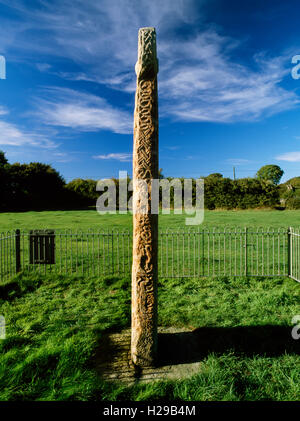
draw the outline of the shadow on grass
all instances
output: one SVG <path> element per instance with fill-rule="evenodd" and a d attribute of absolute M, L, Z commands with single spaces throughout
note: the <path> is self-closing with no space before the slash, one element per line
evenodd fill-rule
<path fill-rule="evenodd" d="M 209 353 L 221 354 L 232 351 L 237 355 L 239 354 L 250 357 L 255 355 L 269 357 L 279 356 L 285 354 L 296 354 L 300 355 L 300 340 L 294 340 L 291 335 L 292 326 L 282 326 L 264 325 L 262 326 L 228 327 L 205 327 L 196 329 L 192 332 L 162 333 L 158 334 L 158 354 L 159 358 L 157 362 L 158 366 L 182 364 L 198 362 L 207 357 Z"/>
<path fill-rule="evenodd" d="M 42 281 L 41 279 L 37 280 L 38 279 L 27 279 L 23 280 L 21 279 L 17 280 L 9 281 L 2 285 L 0 285 L 0 300 L 12 301 L 16 298 L 23 296 L 24 294 L 32 292 L 39 288 L 40 284 L 41 286 Z"/>
<path fill-rule="evenodd" d="M 130 328 L 115 334 L 105 333 L 99 341 L 99 346 L 91 364 L 102 377 L 106 380 L 137 381 L 148 379 L 165 379 L 170 373 L 175 375 L 178 367 L 178 379 L 182 374 L 182 368 L 176 366 L 190 364 L 188 371 L 193 369 L 194 363 L 200 363 L 213 352 L 217 356 L 231 352 L 237 357 L 278 357 L 285 354 L 300 355 L 300 340 L 294 340 L 291 335 L 292 326 L 284 326 L 264 325 L 262 326 L 224 327 L 204 327 L 189 331 L 170 333 L 169 328 L 158 334 L 158 359 L 153 367 L 140 368 L 133 365 L 130 358 Z"/>

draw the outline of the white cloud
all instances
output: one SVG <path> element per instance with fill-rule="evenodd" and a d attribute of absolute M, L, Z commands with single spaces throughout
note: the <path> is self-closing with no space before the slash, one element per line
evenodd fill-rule
<path fill-rule="evenodd" d="M 15 125 L 0 120 L 0 144 L 3 145 L 11 145 L 18 146 L 23 145 L 27 143 L 32 143 L 32 140 L 28 138 L 28 136 L 20 131 Z"/>
<path fill-rule="evenodd" d="M 132 157 L 132 154 L 128 153 L 112 153 L 108 154 L 100 155 L 93 156 L 94 159 L 105 160 L 117 160 L 123 162 L 127 162 L 131 161 Z"/>
<path fill-rule="evenodd" d="M 296 162 L 300 162 L 300 151 L 295 151 L 297 152 L 288 152 L 283 154 L 276 157 L 277 160 L 281 161 Z"/>
<path fill-rule="evenodd" d="M 46 124 L 71 128 L 80 131 L 89 131 L 108 130 L 117 133 L 124 134 L 128 134 L 132 133 L 133 127 L 133 120 L 132 113 L 118 109 L 107 103 L 105 99 L 94 95 L 68 89 L 60 88 L 50 88 L 46 91 L 47 95 L 47 99 L 41 99 L 37 100 L 38 106 L 38 114 L 40 118 L 44 120 Z"/>
<path fill-rule="evenodd" d="M 181 147 L 177 145 L 172 145 L 174 146 L 165 146 L 165 150 L 166 149 L 173 151 L 180 149 Z"/>
<path fill-rule="evenodd" d="M 24 144 L 19 147 L 11 146 L 9 145 L 5 147 L 5 153 L 10 163 L 17 162 L 23 163 L 34 162 L 42 162 L 56 167 L 57 163 L 62 164 L 78 161 L 82 158 L 82 151 L 72 151 L 68 150 L 67 152 L 63 151 L 58 152 L 58 148 L 54 148 L 50 149 L 49 148 L 33 147 L 32 145 Z"/>
<path fill-rule="evenodd" d="M 233 165 L 244 165 L 250 163 L 251 161 L 246 159 L 238 158 L 230 158 L 232 159 L 227 159 L 227 162 Z"/>
<path fill-rule="evenodd" d="M 50 64 L 46 63 L 36 63 L 36 65 L 37 69 L 41 72 L 46 72 L 50 71 L 52 66 Z"/>
<path fill-rule="evenodd" d="M 64 152 L 56 152 L 52 153 L 53 160 L 56 162 L 63 163 L 67 163 L 76 160 L 75 153 L 69 151 L 68 153 Z"/>
<path fill-rule="evenodd" d="M 50 0 L 42 1 L 42 7 L 27 6 L 23 0 L 0 0 L 1 3 L 13 8 L 17 11 L 22 19 L 27 25 L 15 43 L 23 50 L 40 51 L 57 56 L 69 58 L 94 70 L 95 77 L 101 71 L 100 80 L 104 75 L 110 77 L 111 71 L 123 73 L 124 67 L 128 72 L 129 68 L 133 69 L 137 54 L 137 32 L 140 26 L 155 26 L 163 32 L 169 33 L 179 23 L 192 23 L 199 15 L 197 8 L 202 1 L 188 0 L 168 0 L 160 1 L 154 0 L 150 2 L 146 0 L 124 0 L 120 1 L 102 0 L 98 2 L 91 0 Z M 38 42 L 30 36 L 30 30 L 43 30 L 42 37 L 46 38 L 47 42 Z M 25 36 L 27 28 L 29 36 Z"/>
<path fill-rule="evenodd" d="M 299 102 L 297 95 L 293 92 L 284 89 L 278 85 L 289 72 L 285 67 L 285 57 L 266 58 L 261 54 L 253 58 L 252 68 L 248 68 L 232 61 L 226 53 L 226 47 L 231 42 L 213 32 L 199 34 L 193 41 L 184 41 L 174 47 L 179 57 L 179 51 L 185 51 L 181 55 L 182 63 L 172 67 L 172 60 L 166 63 L 166 72 L 169 76 L 159 82 L 160 92 L 166 101 L 161 107 L 161 111 L 166 115 L 171 114 L 179 120 L 192 121 L 232 122 L 253 120 L 295 107 Z"/>
<path fill-rule="evenodd" d="M 1 115 L 5 115 L 9 114 L 8 110 L 4 107 L 0 105 L 0 117 Z"/>
<path fill-rule="evenodd" d="M 31 133 L 25 130 L 23 130 L 16 125 L 10 122 L 0 119 L 0 145 L 13 146 L 28 146 L 48 148 L 54 148 L 57 146 L 56 143 L 50 140 L 42 134 L 36 133 Z M 0 106 L 0 116 L 9 114 L 7 110 L 6 110 Z"/>

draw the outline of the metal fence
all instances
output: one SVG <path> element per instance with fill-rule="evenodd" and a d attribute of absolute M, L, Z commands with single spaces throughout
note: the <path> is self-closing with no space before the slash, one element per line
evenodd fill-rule
<path fill-rule="evenodd" d="M 159 277 L 204 277 L 227 276 L 289 276 L 296 280 L 300 280 L 300 237 L 299 230 L 283 228 L 276 229 L 254 228 L 204 228 L 185 230 L 168 230 L 159 232 Z M 37 271 L 42 273 L 81 274 L 86 276 L 119 275 L 129 275 L 131 271 L 132 253 L 132 233 L 128 230 L 118 231 L 90 230 L 86 231 L 58 230 L 41 230 L 21 231 L 17 230 L 0 234 L 0 276 L 2 281 L 10 279 L 18 272 Z"/>
<path fill-rule="evenodd" d="M 159 272 L 161 276 L 172 277 L 246 276 L 286 276 L 288 272 L 288 233 L 287 229 L 263 229 L 239 228 L 229 229 L 210 228 L 196 231 L 176 232 L 165 232 L 160 234 L 160 259 Z"/>
<path fill-rule="evenodd" d="M 16 264 L 16 245 L 18 246 L 16 239 L 16 232 L 12 231 L 10 232 L 0 233 L 0 280 L 3 281 L 7 280 L 11 278 L 15 275 L 17 271 Z"/>
<path fill-rule="evenodd" d="M 300 281 L 300 260 L 299 262 L 300 256 L 300 234 L 299 229 L 294 230 L 296 229 L 291 228 L 289 234 L 289 276 L 295 280 Z"/>

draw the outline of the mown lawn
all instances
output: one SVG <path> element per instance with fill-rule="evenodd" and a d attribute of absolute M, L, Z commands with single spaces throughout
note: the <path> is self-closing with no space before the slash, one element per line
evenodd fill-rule
<path fill-rule="evenodd" d="M 94 210 L 87 210 L 85 211 L 53 211 L 0 213 L 0 232 L 17 229 L 35 229 L 39 228 L 54 229 L 103 229 L 114 229 L 112 228 L 127 229 L 132 227 L 132 215 L 128 214 L 124 215 L 100 215 Z M 296 227 L 300 226 L 300 210 L 254 210 L 232 211 L 213 211 L 205 210 L 203 226 L 209 227 L 218 226 L 242 226 L 265 227 L 271 227 L 275 228 L 292 226 Z M 185 228 L 185 218 L 190 215 L 159 215 L 159 225 L 161 229 L 180 229 Z"/>
<path fill-rule="evenodd" d="M 286 278 L 268 279 L 257 278 L 165 279 L 159 281 L 159 326 L 168 326 L 198 328 L 203 338 L 202 370 L 189 380 L 182 380 L 130 386 L 103 383 L 95 368 L 95 354 L 101 352 L 101 337 L 107 331 L 119 331 L 130 326 L 130 278 L 67 277 L 59 275 L 44 276 L 37 274 L 20 275 L 12 281 L 0 286 L 0 312 L 6 319 L 7 338 L 0 341 L 0 400 L 147 400 L 151 399 L 212 400 L 300 400 L 300 342 L 291 338 L 292 316 L 300 314 L 299 301 L 299 283 Z"/>

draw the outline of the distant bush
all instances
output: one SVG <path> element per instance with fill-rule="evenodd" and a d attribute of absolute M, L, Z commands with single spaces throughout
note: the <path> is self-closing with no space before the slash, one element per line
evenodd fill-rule
<path fill-rule="evenodd" d="M 70 209 L 83 208 L 95 205 L 102 192 L 96 190 L 97 182 L 94 180 L 77 178 L 66 184 L 62 176 L 50 165 L 34 162 L 27 164 L 14 163 L 9 165 L 4 153 L 0 151 L 0 210 L 17 210 Z M 298 209 L 299 197 L 296 185 L 299 186 L 299 177 L 289 180 L 291 185 L 282 184 L 278 186 L 268 179 L 261 178 L 246 178 L 234 180 L 224 177 L 219 173 L 214 173 L 204 178 L 204 206 L 208 209 L 222 208 L 227 209 L 237 208 L 242 209 L 264 207 L 274 207 L 280 203 L 280 196 L 286 203 L 289 209 Z M 118 201 L 119 195 L 119 180 L 113 178 L 116 188 L 117 210 L 119 205 Z M 196 199 L 196 180 L 192 179 L 193 190 L 192 194 L 194 207 Z M 174 187 L 170 191 L 170 205 L 174 207 Z M 132 195 L 131 191 L 127 191 L 127 203 Z M 184 186 L 184 179 L 180 178 L 181 185 Z M 161 169 L 159 178 L 164 178 Z M 164 180 L 172 181 L 172 177 L 168 177 Z M 126 181 L 128 190 L 129 176 Z M 160 204 L 162 198 L 160 190 Z"/>
<path fill-rule="evenodd" d="M 286 208 L 291 209 L 300 209 L 299 205 L 300 195 L 300 177 L 294 177 L 283 183 L 278 186 L 279 190 L 279 193 L 281 201 L 285 206 Z"/>
<path fill-rule="evenodd" d="M 286 200 L 285 204 L 287 209 L 300 209 L 300 196 L 293 196 L 295 197 L 290 197 L 287 199 Z"/>
<path fill-rule="evenodd" d="M 65 182 L 62 176 L 53 168 L 49 165 L 36 162 L 32 162 L 28 164 L 13 163 L 12 165 L 6 164 L 0 168 L 0 183 L 6 187 L 2 190 L 0 208 L 3 210 L 54 209 L 62 206 L 64 199 L 64 188 Z"/>
<path fill-rule="evenodd" d="M 95 204 L 98 197 L 98 194 L 96 190 L 96 184 L 97 184 L 95 180 L 88 179 L 86 180 L 78 178 L 73 180 L 66 185 L 66 188 L 68 191 L 73 193 L 72 201 L 76 201 L 79 205 L 87 205 L 87 206 Z"/>
<path fill-rule="evenodd" d="M 290 186 L 296 189 L 299 188 L 300 188 L 300 177 L 294 177 L 290 179 L 285 182 L 286 183 L 281 184 L 281 186 Z"/>
<path fill-rule="evenodd" d="M 209 176 L 205 178 L 204 187 L 205 193 L 204 200 L 206 209 L 224 208 L 228 209 L 237 208 L 243 209 L 261 207 L 275 207 L 279 202 L 279 194 L 278 189 L 275 185 L 265 181 L 253 178 L 248 178 L 233 180 L 228 178 L 214 177 Z"/>

